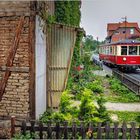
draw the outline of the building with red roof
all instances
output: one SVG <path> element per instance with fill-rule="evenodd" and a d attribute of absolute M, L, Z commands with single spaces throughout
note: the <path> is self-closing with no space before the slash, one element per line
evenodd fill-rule
<path fill-rule="evenodd" d="M 108 23 L 107 26 L 107 39 L 106 37 L 107 42 L 114 42 L 119 41 L 125 39 L 133 39 L 140 38 L 140 29 L 138 25 L 138 23 L 134 22 L 129 22 L 125 21 L 121 23 Z"/>

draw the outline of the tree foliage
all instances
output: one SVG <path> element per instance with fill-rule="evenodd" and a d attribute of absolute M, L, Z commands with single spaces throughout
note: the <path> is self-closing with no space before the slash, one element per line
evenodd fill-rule
<path fill-rule="evenodd" d="M 56 20 L 57 22 L 71 25 L 75 26 L 79 26 L 80 24 L 81 15 L 80 8 L 81 3 L 80 0 L 73 1 L 67 0 L 63 0 L 61 1 L 55 1 L 55 14 Z"/>
<path fill-rule="evenodd" d="M 94 39 L 92 35 L 87 35 L 83 40 L 83 44 L 85 52 L 86 51 L 93 51 L 98 50 L 98 46 L 104 43 L 104 41 L 99 41 L 96 39 Z"/>

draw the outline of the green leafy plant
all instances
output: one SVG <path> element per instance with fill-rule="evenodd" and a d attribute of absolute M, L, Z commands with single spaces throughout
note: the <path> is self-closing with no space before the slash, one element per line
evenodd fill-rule
<path fill-rule="evenodd" d="M 95 93 L 103 93 L 103 87 L 101 86 L 101 82 L 97 80 L 96 80 L 92 82 L 87 85 L 87 88 L 90 89 Z"/>
<path fill-rule="evenodd" d="M 128 122 L 137 122 L 137 124 L 140 123 L 139 119 L 138 121 L 140 114 L 139 116 L 139 112 L 135 112 L 125 111 L 108 111 L 108 112 L 111 117 L 112 113 L 114 116 L 114 114 L 118 116 L 118 122 L 125 122 L 123 121 Z"/>
<path fill-rule="evenodd" d="M 97 109 L 98 113 L 98 117 L 103 121 L 101 122 L 105 122 L 110 121 L 110 118 L 107 110 L 104 104 L 105 104 L 106 101 L 103 95 L 101 95 L 97 97 L 98 108 Z"/>
<path fill-rule="evenodd" d="M 114 78 L 110 78 L 109 83 L 110 83 L 110 87 L 114 94 L 115 94 L 114 99 L 111 99 L 111 100 L 123 102 L 139 102 L 140 101 L 138 96 L 129 90 L 129 89 L 122 85 L 120 81 L 113 77 Z"/>
<path fill-rule="evenodd" d="M 140 115 L 136 117 L 136 121 L 140 123 Z"/>
<path fill-rule="evenodd" d="M 63 92 L 61 96 L 60 105 L 60 112 L 65 114 L 66 113 L 70 112 L 71 108 L 70 104 L 71 106 L 71 98 L 69 94 L 69 91 L 67 90 Z"/>
<path fill-rule="evenodd" d="M 52 109 L 48 108 L 40 117 L 40 119 L 43 123 L 47 123 L 48 121 L 52 120 L 52 116 L 53 112 Z"/>
<path fill-rule="evenodd" d="M 20 133 L 15 134 L 13 138 L 11 139 L 15 140 L 20 139 L 26 139 L 24 140 L 29 139 L 31 139 L 29 140 L 36 138 L 37 138 L 37 134 L 33 133 L 32 134 L 28 132 L 27 131 L 25 135 L 24 135 Z"/>
<path fill-rule="evenodd" d="M 95 121 L 95 119 L 100 119 L 96 117 L 98 112 L 97 113 L 97 109 L 93 102 L 92 93 L 92 91 L 88 89 L 85 89 L 82 94 L 82 97 L 80 106 L 79 117 L 81 120 L 88 121 Z"/>

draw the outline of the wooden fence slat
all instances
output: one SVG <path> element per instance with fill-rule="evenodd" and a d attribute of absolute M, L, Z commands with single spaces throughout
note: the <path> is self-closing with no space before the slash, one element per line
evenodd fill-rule
<path fill-rule="evenodd" d="M 85 132 L 85 127 L 83 123 L 84 122 L 81 122 L 80 127 L 81 128 L 80 131 L 82 138 L 83 139 L 85 139 L 85 135 L 86 137 Z"/>
<path fill-rule="evenodd" d="M 123 122 L 122 127 L 122 138 L 125 139 L 126 139 L 127 135 L 127 126 L 125 122 Z"/>
<path fill-rule="evenodd" d="M 32 120 L 30 121 L 31 125 L 30 133 L 33 139 L 35 139 L 35 134 L 34 136 L 35 130 L 35 122 L 36 121 Z"/>
<path fill-rule="evenodd" d="M 56 130 L 55 128 L 56 132 L 56 139 L 60 139 L 60 123 L 58 121 L 56 124 Z"/>
<path fill-rule="evenodd" d="M 89 139 L 93 139 L 93 124 L 91 123 L 89 123 L 88 131 L 89 133 Z"/>
<path fill-rule="evenodd" d="M 75 139 L 76 137 L 77 130 L 76 126 L 76 122 L 73 122 L 72 127 L 72 138 Z"/>
<path fill-rule="evenodd" d="M 26 121 L 24 120 L 23 122 L 22 120 L 21 131 L 24 136 L 26 134 L 26 130 L 27 126 L 26 125 Z"/>
<path fill-rule="evenodd" d="M 61 139 L 62 137 L 65 139 L 76 139 L 77 137 L 77 133 L 82 139 L 86 139 L 86 133 L 89 139 L 94 139 L 95 136 L 93 135 L 97 133 L 97 139 L 136 139 L 140 139 L 140 126 L 138 127 L 136 127 L 135 123 L 131 123 L 131 125 L 128 129 L 127 127 L 127 125 L 124 121 L 122 125 L 123 126 L 118 127 L 119 125 L 119 123 L 114 123 L 114 126 L 110 126 L 110 125 L 109 121 L 105 126 L 102 126 L 102 123 L 98 123 L 97 126 L 93 126 L 92 122 L 91 124 L 90 122 L 88 126 L 87 125 L 82 122 L 77 126 L 75 122 L 72 123 L 72 125 L 68 126 L 68 122 L 64 122 L 62 126 L 59 121 L 58 123 L 57 121 L 56 125 L 51 125 L 51 121 L 50 123 L 49 121 L 47 125 L 44 124 L 44 125 L 40 122 L 36 124 L 35 121 L 30 121 L 31 125 L 27 123 L 24 121 L 23 120 L 22 125 L 20 124 L 17 125 L 11 121 L 11 130 L 13 126 L 15 130 L 16 127 L 21 128 L 21 132 L 24 136 L 26 133 L 26 131 L 30 131 L 32 138 L 35 138 L 34 132 L 39 132 L 39 138 L 42 139 L 43 139 L 43 131 L 46 132 L 47 132 L 47 139 Z M 12 130 L 11 132 L 11 136 L 13 134 Z M 129 135 L 127 135 L 127 132 L 129 132 Z M 86 127 L 84 126 L 86 125 Z M 112 133 L 113 131 L 113 135 Z M 70 136 L 69 134 L 70 132 Z"/>
<path fill-rule="evenodd" d="M 39 135 L 40 139 L 43 139 L 43 123 L 41 122 L 39 122 Z"/>
<path fill-rule="evenodd" d="M 52 138 L 52 132 L 51 125 L 51 121 L 49 121 L 48 124 L 47 134 L 48 134 L 47 138 L 50 139 Z"/>
<path fill-rule="evenodd" d="M 140 139 L 140 124 L 139 127 L 137 131 L 138 131 L 138 139 Z"/>
<path fill-rule="evenodd" d="M 131 124 L 130 137 L 131 139 L 135 139 L 136 134 L 135 127 L 135 123 L 133 121 Z"/>
<path fill-rule="evenodd" d="M 118 126 L 119 124 L 120 123 L 116 122 L 114 124 L 114 139 L 118 139 L 118 135 L 119 131 Z"/>
<path fill-rule="evenodd" d="M 67 129 L 68 122 L 64 122 L 64 139 L 67 139 L 68 137 L 68 127 Z"/>
<path fill-rule="evenodd" d="M 108 139 L 110 138 L 110 123 L 108 122 L 106 122 L 105 129 L 105 138 Z"/>
<path fill-rule="evenodd" d="M 102 131 L 101 127 L 102 123 L 98 123 L 97 130 L 97 139 L 101 139 L 102 137 Z"/>
<path fill-rule="evenodd" d="M 15 134 L 15 116 L 11 116 L 11 139 Z"/>

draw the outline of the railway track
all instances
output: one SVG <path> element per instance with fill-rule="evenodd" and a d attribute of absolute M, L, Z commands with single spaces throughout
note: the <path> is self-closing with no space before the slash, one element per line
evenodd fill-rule
<path fill-rule="evenodd" d="M 98 65 L 102 67 L 103 69 L 107 71 L 109 70 L 112 75 L 116 76 L 125 86 L 138 95 L 140 95 L 140 70 L 139 70 L 134 73 L 124 73 L 116 69 L 111 69 L 111 68 L 107 66 L 102 64 L 98 58 L 98 56 L 96 56 L 95 58 L 94 56 L 93 62 Z"/>
<path fill-rule="evenodd" d="M 130 75 L 126 73 L 120 72 L 119 70 L 115 69 L 112 70 L 113 75 L 117 77 L 125 86 L 134 92 L 138 95 L 140 95 L 140 81 L 139 76 L 140 75 L 136 76 L 138 74 L 132 74 Z"/>

